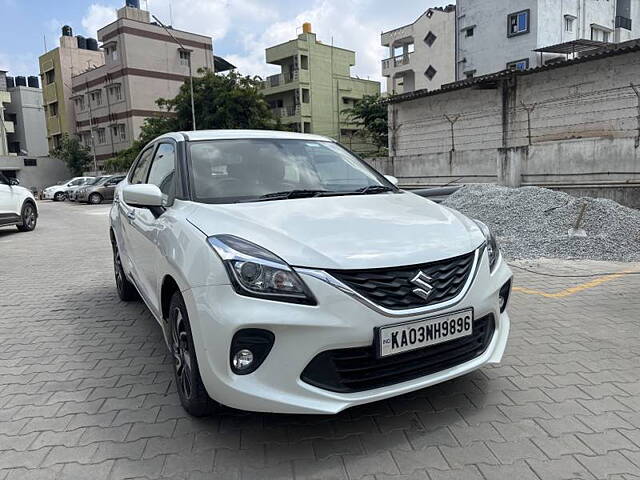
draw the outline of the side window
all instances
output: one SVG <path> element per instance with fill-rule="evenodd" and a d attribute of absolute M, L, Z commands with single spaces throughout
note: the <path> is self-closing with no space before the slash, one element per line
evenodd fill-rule
<path fill-rule="evenodd" d="M 150 147 L 142 153 L 140 158 L 135 167 L 131 175 L 130 180 L 130 184 L 141 184 L 145 183 L 147 171 L 151 160 L 154 147 Z"/>
<path fill-rule="evenodd" d="M 8 179 L 0 172 L 0 184 L 3 184 L 10 185 L 10 183 Z"/>
<path fill-rule="evenodd" d="M 163 194 L 164 201 L 173 196 L 174 192 L 175 152 L 175 148 L 173 144 L 169 143 L 163 143 L 159 145 L 150 168 L 147 183 L 157 185 Z"/>
<path fill-rule="evenodd" d="M 78 179 L 73 181 L 68 185 L 71 186 L 78 186 L 84 184 L 84 179 Z"/>

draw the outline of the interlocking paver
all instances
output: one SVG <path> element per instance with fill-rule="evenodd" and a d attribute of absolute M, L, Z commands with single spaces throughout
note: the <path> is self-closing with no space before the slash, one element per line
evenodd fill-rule
<path fill-rule="evenodd" d="M 201 480 L 282 478 L 336 480 L 548 479 L 605 478 L 624 480 L 640 476 L 640 365 L 638 361 L 640 333 L 633 319 L 640 306 L 640 276 L 623 278 L 565 298 L 550 299 L 513 292 L 511 308 L 512 334 L 502 365 L 488 367 L 446 383 L 397 398 L 352 409 L 335 417 L 247 414 L 229 410 L 209 419 L 190 418 L 180 406 L 163 336 L 143 303 L 121 303 L 116 296 L 110 270 L 110 247 L 105 232 L 108 207 L 43 203 L 39 229 L 26 235 L 0 230 L 0 248 L 12 248 L 12 255 L 4 259 L 0 288 L 8 302 L 0 302 L 0 479 L 95 480 L 125 478 L 152 478 Z M 534 269 L 566 273 L 625 270 L 628 265 L 575 262 L 539 262 Z M 516 285 L 555 292 L 582 283 L 581 279 L 539 277 L 516 270 Z M 64 271 L 72 261 L 78 269 L 51 283 L 50 271 Z M 19 289 L 25 283 L 38 293 L 38 300 Z M 11 327 L 19 322 L 20 332 Z"/>

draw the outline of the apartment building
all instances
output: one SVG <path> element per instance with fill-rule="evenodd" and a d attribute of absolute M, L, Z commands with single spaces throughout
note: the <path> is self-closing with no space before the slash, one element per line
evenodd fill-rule
<path fill-rule="evenodd" d="M 75 132 L 75 125 L 71 97 L 71 91 L 72 77 L 87 69 L 98 67 L 104 63 L 104 53 L 98 50 L 96 39 L 87 39 L 82 36 L 74 36 L 71 27 L 64 25 L 58 46 L 39 57 L 39 62 L 45 112 L 48 144 L 50 150 L 56 148 L 64 134 L 71 134 Z"/>
<path fill-rule="evenodd" d="M 638 36 L 638 23 L 640 19 L 640 2 L 632 0 L 457 0 L 457 80 L 499 71 L 509 68 L 524 69 L 541 66 L 550 62 L 572 58 L 583 51 L 600 47 L 605 44 L 623 42 Z"/>
<path fill-rule="evenodd" d="M 12 101 L 7 105 L 5 113 L 5 122 L 12 124 L 7 133 L 8 155 L 45 156 L 49 154 L 42 90 L 39 86 L 39 79 L 36 75 L 28 77 L 7 77 L 7 89 Z"/>
<path fill-rule="evenodd" d="M 381 34 L 381 44 L 388 49 L 388 58 L 382 60 L 382 75 L 387 78 L 387 92 L 397 94 L 425 89 L 438 89 L 444 84 L 454 82 L 456 77 L 455 53 L 456 49 L 456 8 L 454 4 L 441 8 L 430 8 L 419 17 L 415 22 Z"/>
<path fill-rule="evenodd" d="M 151 22 L 149 12 L 139 8 L 136 1 L 128 1 L 126 6 L 117 11 L 117 20 L 97 31 L 105 56 L 105 64 L 72 77 L 72 98 L 75 114 L 75 129 L 84 144 L 93 149 L 98 163 L 129 147 L 138 138 L 145 118 L 166 114 L 155 102 L 160 98 L 175 98 L 180 88 L 189 77 L 189 59 L 191 58 L 194 76 L 199 68 L 214 69 L 214 61 L 211 37 L 170 29 L 171 35 L 159 24 Z"/>
<path fill-rule="evenodd" d="M 353 123 L 344 112 L 353 106 L 354 102 L 366 95 L 380 94 L 380 83 L 351 76 L 351 69 L 356 63 L 356 52 L 319 42 L 309 23 L 305 23 L 301 34 L 295 39 L 266 49 L 266 62 L 281 67 L 281 73 L 268 77 L 264 83 L 262 91 L 276 116 L 286 125 L 296 131 L 324 135 L 335 139 L 357 151 L 371 151 L 376 149 L 361 134 L 361 127 Z"/>

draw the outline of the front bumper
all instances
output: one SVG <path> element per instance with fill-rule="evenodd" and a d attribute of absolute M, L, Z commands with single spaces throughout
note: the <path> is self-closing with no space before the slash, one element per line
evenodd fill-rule
<path fill-rule="evenodd" d="M 198 287 L 182 292 L 190 316 L 201 376 L 210 396 L 222 404 L 243 410 L 282 413 L 334 414 L 352 406 L 381 400 L 427 387 L 468 373 L 486 364 L 499 362 L 505 350 L 511 322 L 507 313 L 500 313 L 498 291 L 513 276 L 506 263 L 501 260 L 492 275 L 489 271 L 487 255 L 483 253 L 475 279 L 465 296 L 457 303 L 441 310 L 401 318 L 391 318 L 366 306 L 333 286 L 317 278 L 303 274 L 302 277 L 318 300 L 318 306 L 298 305 L 244 297 L 236 294 L 230 285 Z M 371 346 L 373 341 L 375 327 L 426 318 L 465 309 L 473 307 L 476 320 L 492 313 L 495 320 L 495 332 L 484 353 L 469 361 L 419 378 L 369 390 L 352 393 L 338 393 L 312 386 L 301 379 L 302 372 L 317 354 L 329 350 Z M 229 343 L 235 332 L 245 328 L 257 328 L 269 330 L 275 334 L 274 346 L 262 365 L 253 374 L 238 376 L 232 372 L 229 363 Z"/>

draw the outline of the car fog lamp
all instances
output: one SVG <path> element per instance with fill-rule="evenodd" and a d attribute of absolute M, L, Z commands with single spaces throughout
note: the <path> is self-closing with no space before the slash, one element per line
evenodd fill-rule
<path fill-rule="evenodd" d="M 506 309 L 508 303 L 511 290 L 511 280 L 508 280 L 502 287 L 499 292 L 499 303 L 500 313 L 503 313 Z"/>
<path fill-rule="evenodd" d="M 239 371 L 245 370 L 252 366 L 254 359 L 253 353 L 247 349 L 242 349 L 235 353 L 232 360 L 234 368 Z"/>

